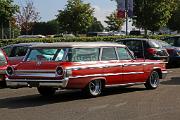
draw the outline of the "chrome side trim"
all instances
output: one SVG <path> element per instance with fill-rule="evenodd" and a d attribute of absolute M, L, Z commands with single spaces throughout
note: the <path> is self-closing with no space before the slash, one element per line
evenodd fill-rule
<path fill-rule="evenodd" d="M 100 77 L 104 76 L 102 77 L 109 76 L 113 76 L 120 75 L 124 75 L 137 74 L 144 74 L 144 72 L 130 72 L 126 73 L 114 73 L 100 74 L 95 74 L 89 75 L 75 76 L 70 76 L 69 78 L 73 79 L 76 78 L 80 78 L 93 77 L 98 77 L 102 76 Z"/>
<path fill-rule="evenodd" d="M 106 85 L 104 86 L 107 87 L 112 87 L 125 86 L 138 85 L 145 84 L 145 82 L 136 82 L 134 83 L 130 83 L 118 84 Z"/>

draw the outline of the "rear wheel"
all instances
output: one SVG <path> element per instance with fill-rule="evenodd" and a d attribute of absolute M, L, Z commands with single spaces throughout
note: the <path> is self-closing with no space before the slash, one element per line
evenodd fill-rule
<path fill-rule="evenodd" d="M 38 87 L 37 89 L 39 93 L 43 96 L 49 97 L 47 96 L 53 96 L 55 94 L 56 90 L 54 88 L 48 87 Z"/>
<path fill-rule="evenodd" d="M 86 90 L 86 93 L 92 97 L 94 97 L 99 96 L 102 92 L 102 81 L 100 80 L 94 80 L 90 82 L 89 83 L 87 86 L 85 92 Z"/>
<path fill-rule="evenodd" d="M 148 89 L 156 89 L 158 87 L 160 83 L 159 79 L 159 75 L 157 71 L 153 71 L 149 77 L 145 84 L 145 87 Z"/>

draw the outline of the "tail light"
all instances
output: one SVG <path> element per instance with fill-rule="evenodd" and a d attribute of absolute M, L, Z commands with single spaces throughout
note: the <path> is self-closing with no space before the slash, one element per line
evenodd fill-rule
<path fill-rule="evenodd" d="M 64 69 L 61 67 L 57 67 L 56 69 L 56 73 L 58 76 L 62 76 L 64 73 Z"/>
<path fill-rule="evenodd" d="M 148 53 L 153 54 L 153 55 L 157 53 L 157 50 L 154 48 L 148 48 L 147 51 Z"/>
<path fill-rule="evenodd" d="M 7 66 L 6 73 L 8 76 L 12 76 L 14 73 L 14 68 L 10 66 L 8 68 Z"/>

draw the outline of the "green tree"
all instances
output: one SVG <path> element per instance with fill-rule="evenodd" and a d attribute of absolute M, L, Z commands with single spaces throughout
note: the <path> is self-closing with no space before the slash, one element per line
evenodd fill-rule
<path fill-rule="evenodd" d="M 18 24 L 21 29 L 21 34 L 29 34 L 29 32 L 32 28 L 34 23 L 39 21 L 40 19 L 39 13 L 40 15 L 40 13 L 36 11 L 36 7 L 35 9 L 34 4 L 32 1 L 27 0 L 25 6 L 21 6 L 21 8 L 18 13 L 17 12 L 16 19 Z"/>
<path fill-rule="evenodd" d="M 0 0 L 0 18 L 1 32 L 1 38 L 4 38 L 4 27 L 10 27 L 11 20 L 13 19 L 13 15 L 18 11 L 18 6 L 14 4 L 13 5 L 13 0 Z"/>
<path fill-rule="evenodd" d="M 60 26 L 60 30 L 65 32 L 77 34 L 81 33 L 85 33 L 89 27 L 92 23 L 94 18 L 93 14 L 94 10 L 95 9 L 91 8 L 90 4 L 86 4 L 81 1 L 83 0 L 68 0 L 67 3 L 66 8 L 63 10 L 59 10 L 59 14 L 57 16 L 58 21 Z"/>
<path fill-rule="evenodd" d="M 32 30 L 31 29 L 30 33 L 35 34 L 49 35 L 58 34 L 58 24 L 57 20 L 50 20 L 52 21 L 44 22 L 38 22 L 34 23 Z"/>
<path fill-rule="evenodd" d="M 102 32 L 104 29 L 104 27 L 100 21 L 99 22 L 95 16 L 92 24 L 88 29 L 88 32 Z"/>
<path fill-rule="evenodd" d="M 171 17 L 172 16 L 172 12 L 174 11 L 176 4 L 175 0 L 135 0 L 134 3 L 134 16 L 135 14 L 134 22 L 137 27 L 145 29 L 146 34 L 147 34 L 147 30 L 156 31 L 160 28 L 164 26 L 168 23 L 168 21 Z"/>
<path fill-rule="evenodd" d="M 105 18 L 107 18 L 108 19 L 104 22 L 108 24 L 107 29 L 109 31 L 117 31 L 121 30 L 122 26 L 124 22 L 124 19 L 118 18 L 117 13 L 118 12 L 114 12 Z"/>
<path fill-rule="evenodd" d="M 177 0 L 178 5 L 177 3 L 177 9 L 174 11 L 172 16 L 168 23 L 168 28 L 172 29 L 170 30 L 175 30 L 176 31 L 177 30 L 179 34 L 180 32 L 180 0 Z"/>

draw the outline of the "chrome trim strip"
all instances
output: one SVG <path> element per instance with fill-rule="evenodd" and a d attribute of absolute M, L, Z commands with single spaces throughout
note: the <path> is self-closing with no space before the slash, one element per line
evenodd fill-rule
<path fill-rule="evenodd" d="M 137 74 L 144 74 L 144 72 L 129 72 L 127 73 L 114 73 L 100 74 L 95 74 L 89 75 L 75 76 L 70 76 L 69 78 L 73 79 L 76 78 L 80 78 L 93 77 L 97 77 L 102 76 L 100 77 L 105 76 L 110 76 L 123 75 Z"/>
<path fill-rule="evenodd" d="M 53 70 L 16 70 L 15 73 L 20 73 L 18 74 L 25 73 L 55 73 L 57 71 Z"/>
<path fill-rule="evenodd" d="M 144 82 L 137 82 L 133 83 L 129 83 L 119 84 L 105 85 L 105 87 L 114 87 L 123 86 L 134 85 L 138 85 L 146 83 Z"/>
<path fill-rule="evenodd" d="M 105 65 L 95 65 L 97 66 L 91 65 L 87 67 L 82 66 L 68 67 L 67 68 L 67 69 L 78 70 L 86 69 L 90 69 L 105 68 L 112 67 L 116 67 L 120 66 L 118 67 L 127 66 L 137 66 L 144 65 L 148 65 L 153 64 L 151 65 L 158 64 L 164 64 L 167 62 L 163 62 L 159 61 L 160 62 L 141 62 L 137 63 L 139 62 L 135 63 L 117 63 L 111 64 L 101 63 Z"/>
<path fill-rule="evenodd" d="M 15 76 L 24 77 L 22 76 L 27 77 L 52 77 L 52 78 L 56 77 L 55 73 L 31 73 L 17 74 L 15 72 Z"/>

